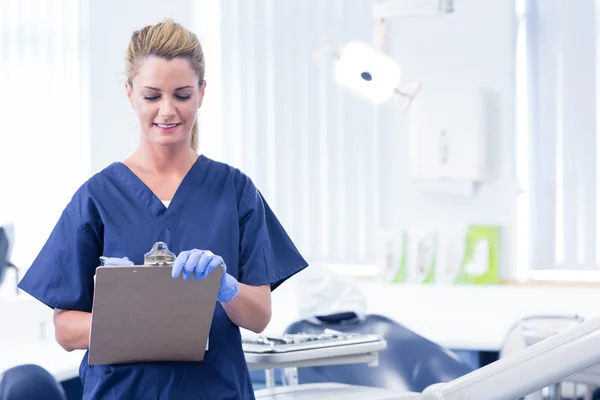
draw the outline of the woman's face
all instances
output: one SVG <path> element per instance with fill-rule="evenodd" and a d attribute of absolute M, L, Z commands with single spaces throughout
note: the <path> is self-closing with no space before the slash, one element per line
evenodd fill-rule
<path fill-rule="evenodd" d="M 199 79 L 187 59 L 179 58 L 168 60 L 155 57 L 150 57 L 140 62 L 137 75 L 132 79 L 132 85 L 126 84 L 127 95 L 138 116 L 143 134 L 141 138 L 156 144 L 169 145 L 180 143 L 189 143 L 192 128 L 196 118 L 197 111 L 201 105 L 204 94 L 205 83 L 199 86 Z"/>

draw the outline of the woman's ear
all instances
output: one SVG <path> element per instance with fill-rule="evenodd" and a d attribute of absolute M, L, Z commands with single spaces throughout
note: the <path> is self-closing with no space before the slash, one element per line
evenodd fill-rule
<path fill-rule="evenodd" d="M 135 109 L 134 103 L 132 97 L 132 95 L 133 89 L 129 82 L 126 81 L 125 83 L 125 87 L 128 99 L 129 99 L 131 106 Z"/>
<path fill-rule="evenodd" d="M 202 104 L 205 92 L 206 82 L 206 80 L 205 79 L 201 85 L 200 84 L 199 91 L 199 101 L 198 108 L 200 108 Z"/>

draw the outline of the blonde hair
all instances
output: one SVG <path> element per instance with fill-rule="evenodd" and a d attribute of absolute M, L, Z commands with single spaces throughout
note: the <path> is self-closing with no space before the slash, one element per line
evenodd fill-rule
<path fill-rule="evenodd" d="M 203 49 L 199 40 L 196 35 L 171 19 L 167 19 L 157 24 L 147 26 L 140 30 L 133 32 L 126 54 L 125 65 L 128 82 L 132 87 L 132 82 L 138 71 L 141 62 L 148 57 L 153 56 L 169 60 L 180 58 L 187 59 L 198 77 L 198 86 L 204 82 L 205 64 Z M 191 141 L 191 147 L 196 151 L 198 144 L 198 123 L 197 117 L 192 128 Z"/>

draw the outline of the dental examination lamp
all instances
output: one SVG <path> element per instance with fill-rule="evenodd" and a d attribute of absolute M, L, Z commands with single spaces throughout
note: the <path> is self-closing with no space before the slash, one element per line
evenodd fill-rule
<path fill-rule="evenodd" d="M 448 382 L 433 385 L 425 389 L 421 394 L 409 393 L 396 397 L 405 400 L 478 400 L 482 399 L 509 400 L 520 398 L 565 379 L 575 374 L 589 369 L 600 363 L 600 317 L 594 317 L 577 325 L 568 331 L 554 335 L 544 340 L 463 376 Z"/>
<path fill-rule="evenodd" d="M 401 112 L 406 111 L 420 89 L 420 83 L 415 82 L 402 86 L 402 74 L 400 64 L 386 52 L 385 32 L 385 20 L 394 17 L 404 17 L 420 15 L 441 14 L 453 12 L 453 0 L 386 0 L 378 2 L 374 5 L 372 15 L 375 21 L 372 44 L 362 41 L 353 41 L 345 44 L 334 50 L 328 48 L 327 43 L 331 38 L 326 39 L 325 44 L 315 54 L 315 59 L 319 61 L 324 51 L 328 50 L 332 53 L 334 61 L 333 72 L 333 79 L 338 85 L 376 105 L 381 104 L 395 97 L 402 101 Z"/>

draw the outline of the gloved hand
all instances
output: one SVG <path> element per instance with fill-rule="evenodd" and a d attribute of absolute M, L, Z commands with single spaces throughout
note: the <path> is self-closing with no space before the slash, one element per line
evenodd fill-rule
<path fill-rule="evenodd" d="M 128 259 L 128 257 L 119 258 L 117 257 L 107 257 L 101 256 L 103 257 L 100 257 L 102 267 L 103 266 L 133 266 L 134 264 L 133 262 Z"/>
<path fill-rule="evenodd" d="M 226 266 L 223 260 L 220 256 L 214 255 L 210 250 L 204 250 L 192 249 L 194 250 L 184 251 L 179 254 L 174 262 L 172 269 L 172 277 L 177 278 L 183 271 L 183 277 L 185 281 L 193 275 L 196 280 L 205 279 L 216 268 L 220 265 L 223 265 L 224 269 L 217 298 L 218 302 L 228 302 L 234 299 L 239 293 L 238 282 L 234 277 L 227 273 Z"/>

